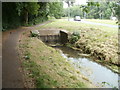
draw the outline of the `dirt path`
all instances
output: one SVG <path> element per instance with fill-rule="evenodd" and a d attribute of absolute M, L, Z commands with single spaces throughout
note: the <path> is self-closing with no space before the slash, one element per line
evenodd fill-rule
<path fill-rule="evenodd" d="M 43 25 L 47 23 L 50 23 L 48 22 L 50 21 L 46 22 L 42 24 L 37 25 L 32 27 L 21 27 L 17 29 L 13 30 L 10 30 L 2 33 L 2 88 L 25 88 L 24 83 L 23 77 L 22 72 L 23 74 L 21 67 L 21 63 L 18 57 L 18 53 L 16 49 L 18 40 L 19 40 L 19 35 L 23 32 L 21 31 L 28 30 L 28 31 L 31 30 L 36 29 L 34 28 L 42 25 Z"/>

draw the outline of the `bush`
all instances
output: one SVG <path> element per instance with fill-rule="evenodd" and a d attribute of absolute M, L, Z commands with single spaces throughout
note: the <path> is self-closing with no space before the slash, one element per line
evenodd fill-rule
<path fill-rule="evenodd" d="M 77 36 L 80 40 L 80 33 L 78 32 L 72 32 L 74 33 L 71 35 Z"/>
<path fill-rule="evenodd" d="M 72 44 L 76 42 L 80 39 L 80 33 L 78 32 L 73 32 L 71 36 L 69 41 L 71 42 L 69 43 L 73 43 Z"/>
<path fill-rule="evenodd" d="M 37 37 L 38 35 L 39 34 L 33 33 L 31 33 L 31 37 Z"/>

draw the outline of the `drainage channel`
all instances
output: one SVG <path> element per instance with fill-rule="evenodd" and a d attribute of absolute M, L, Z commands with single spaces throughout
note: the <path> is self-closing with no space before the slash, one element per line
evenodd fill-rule
<path fill-rule="evenodd" d="M 109 69 L 104 66 L 101 65 L 93 61 L 92 59 L 84 57 L 79 55 L 79 52 L 64 46 L 62 46 L 58 44 L 59 45 L 53 45 L 57 43 L 61 43 L 63 44 L 67 42 L 68 37 L 69 33 L 63 30 L 59 31 L 61 30 L 40 30 L 39 33 L 40 31 L 40 36 L 38 38 L 42 40 L 42 41 L 47 44 L 45 45 L 51 46 L 50 44 L 52 41 L 52 47 L 59 50 L 62 57 L 66 58 L 66 60 L 70 61 L 71 65 L 72 63 L 74 67 L 75 68 L 79 69 L 81 73 L 85 76 L 91 81 L 92 81 L 92 83 L 99 87 L 108 88 L 118 88 L 119 86 L 119 84 L 118 84 L 120 80 L 119 75 L 119 74 L 113 72 Z"/>
<path fill-rule="evenodd" d="M 66 57 L 66 60 L 70 61 L 71 65 L 72 63 L 74 67 L 75 68 L 79 69 L 81 73 L 85 76 L 91 81 L 92 81 L 92 83 L 99 87 L 106 88 L 117 88 L 119 87 L 118 82 L 119 82 L 118 77 L 119 75 L 118 74 L 113 72 L 109 69 L 104 66 L 101 65 L 91 60 L 90 58 L 82 57 L 78 55 L 78 51 L 76 51 L 67 47 L 61 46 L 51 46 L 54 48 L 59 50 L 62 57 L 63 56 L 65 59 Z"/>

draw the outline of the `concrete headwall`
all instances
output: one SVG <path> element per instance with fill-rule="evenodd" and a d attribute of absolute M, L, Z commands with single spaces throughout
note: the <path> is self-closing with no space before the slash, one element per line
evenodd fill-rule
<path fill-rule="evenodd" d="M 58 35 L 44 35 L 42 36 L 43 35 L 39 36 L 39 40 L 40 39 L 44 42 L 51 43 L 52 42 L 59 43 L 60 39 L 60 36 Z"/>
<path fill-rule="evenodd" d="M 54 42 L 54 43 L 61 43 L 61 44 L 64 44 L 68 42 L 68 31 L 65 30 L 50 30 L 50 29 L 49 30 L 37 30 L 37 31 L 35 31 L 35 32 L 39 32 L 38 38 L 41 39 L 43 42 L 52 43 Z M 34 31 L 33 31 L 34 32 Z"/>

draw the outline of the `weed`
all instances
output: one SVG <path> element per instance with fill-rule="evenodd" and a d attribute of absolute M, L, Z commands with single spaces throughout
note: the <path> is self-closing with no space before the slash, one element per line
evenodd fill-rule
<path fill-rule="evenodd" d="M 24 35 L 27 33 L 25 32 L 21 33 Z"/>
<path fill-rule="evenodd" d="M 61 71 L 61 72 L 56 73 L 61 76 L 66 76 L 64 72 Z"/>
<path fill-rule="evenodd" d="M 43 56 L 41 56 L 40 58 L 41 60 L 45 60 L 47 59 Z"/>
<path fill-rule="evenodd" d="M 70 76 L 70 78 L 72 78 L 74 80 L 78 79 L 74 76 Z"/>

